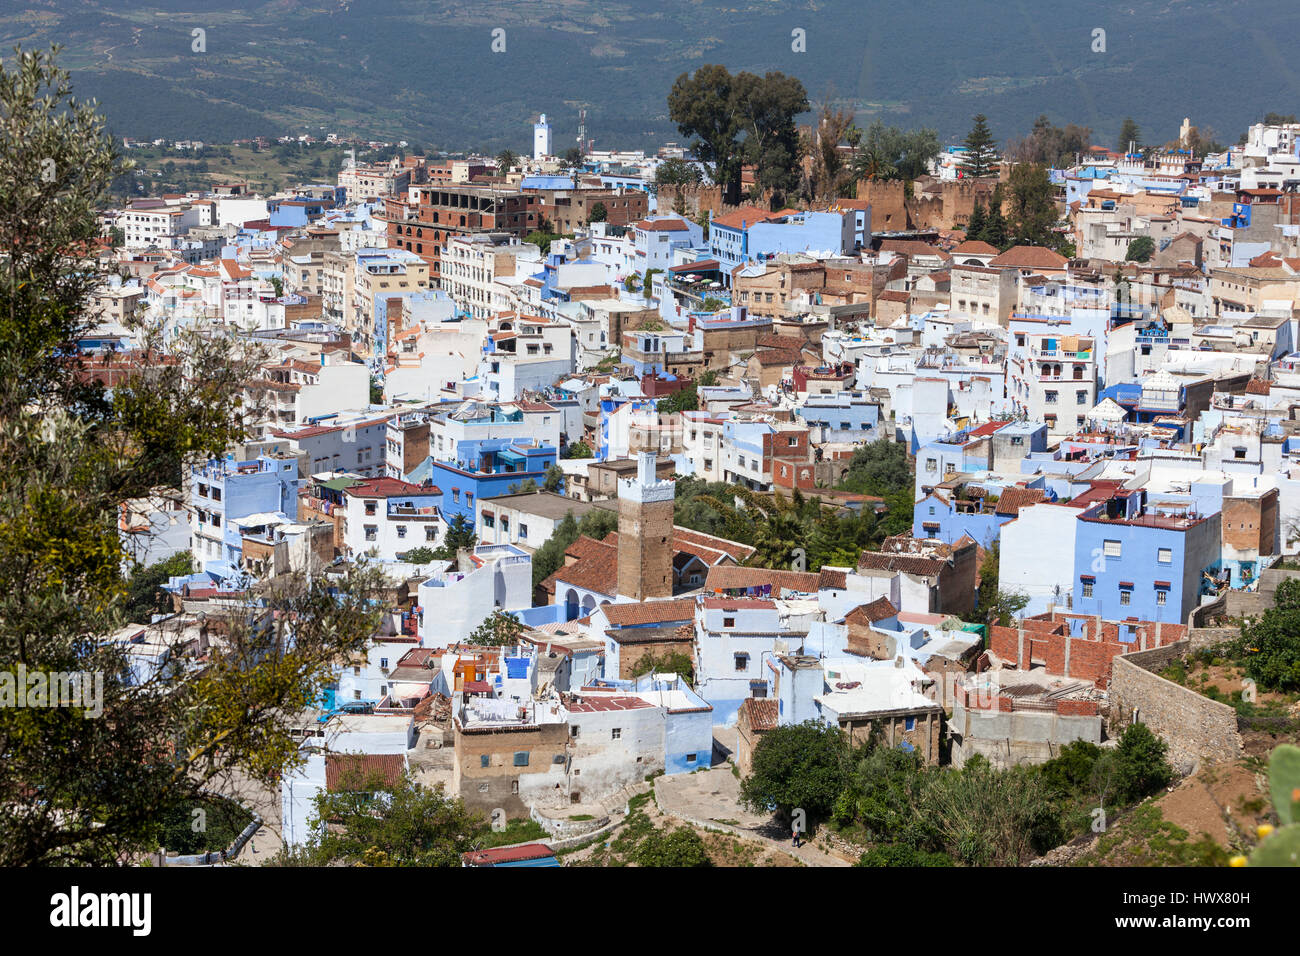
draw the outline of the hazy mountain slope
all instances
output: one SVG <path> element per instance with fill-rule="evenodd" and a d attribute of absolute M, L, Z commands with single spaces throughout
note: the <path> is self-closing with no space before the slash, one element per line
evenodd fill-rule
<path fill-rule="evenodd" d="M 532 116 L 545 110 L 556 129 L 557 147 L 573 142 L 578 105 L 587 105 L 589 132 L 600 146 L 639 146 L 677 137 L 663 102 L 675 76 L 708 61 L 734 69 L 780 70 L 800 76 L 811 93 L 893 122 L 934 125 L 950 141 L 962 136 L 974 112 L 986 112 L 999 138 L 1022 134 L 1038 114 L 1089 125 L 1108 143 L 1125 115 L 1132 114 L 1152 139 L 1171 139 L 1185 113 L 1229 141 L 1266 110 L 1297 111 L 1300 74 L 1283 56 L 1300 24 L 1300 5 L 1287 0 L 966 0 L 465 0 L 252 0 L 236 11 L 227 0 L 5 0 L 0 3 L 0 48 L 61 42 L 81 95 L 98 97 L 118 133 L 137 136 L 198 137 L 216 140 L 309 127 L 408 138 L 443 147 L 527 147 Z M 791 30 L 807 30 L 807 53 L 792 52 Z M 1107 52 L 1092 53 L 1093 28 L 1106 29 Z M 206 30 L 206 52 L 191 52 L 194 28 Z M 492 53 L 492 30 L 505 29 L 506 52 Z"/>

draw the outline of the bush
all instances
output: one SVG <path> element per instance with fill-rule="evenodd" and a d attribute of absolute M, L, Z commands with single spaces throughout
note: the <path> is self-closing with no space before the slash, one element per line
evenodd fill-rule
<path fill-rule="evenodd" d="M 1168 746 L 1141 723 L 1129 726 L 1121 736 L 1114 758 L 1116 795 L 1122 802 L 1131 803 L 1139 801 L 1168 785 L 1173 780 L 1173 771 L 1166 759 Z"/>
<path fill-rule="evenodd" d="M 656 831 L 645 838 L 634 854 L 635 863 L 643 867 L 709 867 L 713 865 L 702 840 L 691 828 L 679 827 L 670 832 Z"/>
<path fill-rule="evenodd" d="M 890 844 L 873 848 L 863 853 L 855 866 L 860 867 L 950 867 L 954 866 L 952 859 L 942 852 L 927 852 L 900 844 Z"/>

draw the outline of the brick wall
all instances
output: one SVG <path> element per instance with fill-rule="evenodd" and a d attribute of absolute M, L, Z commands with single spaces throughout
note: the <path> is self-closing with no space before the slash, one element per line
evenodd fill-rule
<path fill-rule="evenodd" d="M 1117 656 L 1131 652 L 1166 646 L 1186 639 L 1186 628 L 1182 625 L 1144 622 L 1138 625 L 1136 640 L 1129 642 L 1119 641 L 1119 624 L 1074 616 L 1074 620 L 1084 619 L 1086 626 L 1084 634 L 1072 637 L 1068 635 L 1070 615 L 1057 614 L 1053 620 L 1026 619 L 1024 628 L 995 626 L 990 629 L 990 649 L 1000 658 L 1022 669 L 1041 663 L 1049 673 L 1095 682 L 1101 690 L 1107 687 L 1111 677 L 1111 662 Z"/>

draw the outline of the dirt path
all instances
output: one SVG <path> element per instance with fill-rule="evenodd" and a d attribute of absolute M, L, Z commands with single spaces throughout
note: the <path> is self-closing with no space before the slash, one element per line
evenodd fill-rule
<path fill-rule="evenodd" d="M 810 866 L 842 867 L 851 865 L 851 861 L 822 849 L 814 842 L 806 842 L 796 848 L 791 845 L 790 833 L 773 822 L 771 818 L 748 811 L 739 803 L 739 780 L 732 772 L 730 765 L 723 765 L 710 770 L 656 778 L 654 792 L 656 804 L 663 813 L 700 828 L 720 830 L 742 838 L 761 842 L 769 848 L 783 852 Z"/>

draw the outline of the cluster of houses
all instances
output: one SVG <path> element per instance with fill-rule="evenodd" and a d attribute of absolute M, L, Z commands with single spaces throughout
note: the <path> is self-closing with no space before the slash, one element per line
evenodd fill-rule
<path fill-rule="evenodd" d="M 742 772 L 764 732 L 807 719 L 886 738 L 932 762 L 981 754 L 1000 766 L 1045 758 L 1069 740 L 1102 741 L 1112 658 L 1182 640 L 1197 609 L 1229 590 L 1247 590 L 1300 539 L 1300 351 L 1296 351 L 1300 292 L 1300 125 L 1253 126 L 1243 143 L 1220 155 L 1095 150 L 1050 175 L 1074 259 L 1040 246 L 993 247 L 961 229 L 987 187 L 950 176 L 951 153 L 907 196 L 878 182 L 816 209 L 724 208 L 715 189 L 652 189 L 656 164 L 683 154 L 588 156 L 575 168 L 550 157 L 547 137 L 512 171 L 487 158 L 345 166 L 338 181 L 264 199 L 236 183 L 206 193 L 136 201 L 104 216 L 125 242 L 102 253 L 123 273 L 99 290 L 100 329 L 82 344 L 87 372 L 111 387 L 160 355 L 140 353 L 132 320 L 143 314 L 173 339 L 185 332 L 231 336 L 257 356 L 258 375 L 243 384 L 250 425 L 243 446 L 187 470 L 179 493 L 122 503 L 122 534 L 140 565 L 190 550 L 196 571 L 169 581 L 178 622 L 235 606 L 262 581 L 286 573 L 328 574 L 369 555 L 390 579 L 384 624 L 298 729 L 310 759 L 282 785 L 285 840 L 307 839 L 313 796 L 354 769 L 428 774 L 475 808 L 521 818 L 599 806 L 649 775 L 709 767 L 716 726 L 734 727 Z M 915 465 L 912 528 L 839 568 L 754 567 L 755 548 L 676 524 L 677 485 L 687 477 L 880 512 L 884 500 L 838 490 L 858 449 L 874 441 L 900 442 Z M 559 568 L 535 582 L 533 557 L 566 523 L 595 517 L 616 531 L 567 543 Z M 979 581 L 990 574 L 1027 603 L 1009 626 L 976 624 Z M 165 665 L 156 620 L 125 634 L 146 667 Z M 521 625 L 507 646 L 472 644 L 477 628 L 500 611 Z M 1143 237 L 1151 255 L 1126 258 Z"/>

